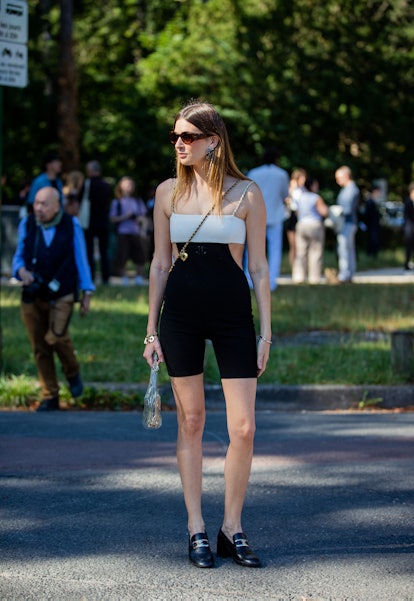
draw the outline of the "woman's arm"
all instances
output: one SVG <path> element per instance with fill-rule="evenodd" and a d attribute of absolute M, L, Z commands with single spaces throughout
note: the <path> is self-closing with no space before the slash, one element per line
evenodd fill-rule
<path fill-rule="evenodd" d="M 159 185 L 156 192 L 154 210 L 154 253 L 150 268 L 149 281 L 149 307 L 147 329 L 147 336 L 155 335 L 154 341 L 146 343 L 143 355 L 149 365 L 152 366 L 152 362 L 153 353 L 156 352 L 160 362 L 164 361 L 162 350 L 158 337 L 158 322 L 163 301 L 165 288 L 172 262 L 172 247 L 170 239 L 170 230 L 169 223 L 171 211 L 171 201 L 172 185 L 171 180 L 167 180 Z"/>
<path fill-rule="evenodd" d="M 264 201 L 261 193 L 257 185 L 253 185 L 249 190 L 247 194 L 246 231 L 247 235 L 248 257 L 248 268 L 253 283 L 258 309 L 260 325 L 260 336 L 258 344 L 258 376 L 260 376 L 265 370 L 269 356 L 272 333 L 271 326 L 271 299 L 268 268 L 266 256 L 266 211 Z"/>
<path fill-rule="evenodd" d="M 323 218 L 327 217 L 329 212 L 329 208 L 324 201 L 319 195 L 316 201 L 316 208 L 318 212 Z"/>

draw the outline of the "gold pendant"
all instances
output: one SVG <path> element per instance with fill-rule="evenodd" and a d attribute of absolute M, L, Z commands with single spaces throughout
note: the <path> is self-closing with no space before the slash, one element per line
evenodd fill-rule
<path fill-rule="evenodd" d="M 180 259 L 184 262 L 185 261 L 188 259 L 188 253 L 183 250 L 181 250 L 179 254 Z"/>

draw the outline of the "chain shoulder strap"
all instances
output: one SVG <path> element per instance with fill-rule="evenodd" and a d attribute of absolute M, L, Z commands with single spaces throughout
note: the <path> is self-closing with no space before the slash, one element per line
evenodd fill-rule
<path fill-rule="evenodd" d="M 169 272 L 172 271 L 178 259 L 181 259 L 184 263 L 188 258 L 188 253 L 185 251 L 190 243 L 211 213 L 214 207 L 214 203 L 203 217 L 201 221 L 190 237 L 179 252 L 177 258 L 173 262 L 170 268 Z"/>
<path fill-rule="evenodd" d="M 175 211 L 174 193 L 175 191 L 177 181 L 176 178 L 173 178 L 172 180 L 171 193 L 171 212 L 174 213 Z"/>

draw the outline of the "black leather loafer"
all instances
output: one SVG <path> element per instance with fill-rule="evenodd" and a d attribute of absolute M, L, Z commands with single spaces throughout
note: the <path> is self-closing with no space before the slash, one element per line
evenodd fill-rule
<path fill-rule="evenodd" d="M 50 411 L 54 411 L 59 410 L 59 401 L 58 397 L 54 397 L 52 398 L 43 400 L 36 410 L 38 412 Z"/>
<path fill-rule="evenodd" d="M 231 557 L 238 564 L 247 567 L 255 567 L 253 568 L 261 567 L 261 561 L 253 552 L 250 548 L 245 533 L 236 533 L 233 537 L 233 542 L 230 541 L 220 528 L 218 535 L 217 542 L 217 556 L 222 558 Z"/>
<path fill-rule="evenodd" d="M 189 559 L 192 564 L 198 567 L 203 568 L 212 568 L 214 565 L 214 558 L 210 547 L 208 537 L 206 532 L 194 534 L 189 540 Z"/>

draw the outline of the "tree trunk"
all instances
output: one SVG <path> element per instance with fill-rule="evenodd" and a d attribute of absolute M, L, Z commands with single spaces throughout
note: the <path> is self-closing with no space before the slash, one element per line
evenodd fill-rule
<path fill-rule="evenodd" d="M 60 24 L 60 57 L 58 114 L 59 118 L 58 135 L 60 143 L 60 151 L 63 163 L 63 168 L 66 172 L 74 169 L 78 169 L 80 161 L 79 146 L 79 128 L 77 112 L 78 104 L 78 94 L 76 68 L 73 53 L 73 0 L 60 0 L 61 15 Z"/>

